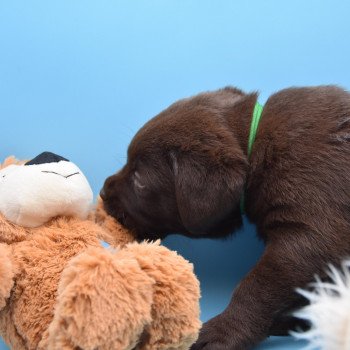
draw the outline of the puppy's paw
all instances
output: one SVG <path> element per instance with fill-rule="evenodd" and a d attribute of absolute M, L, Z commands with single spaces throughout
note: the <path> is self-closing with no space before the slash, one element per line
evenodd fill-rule
<path fill-rule="evenodd" d="M 203 326 L 200 332 L 199 337 L 196 343 L 192 345 L 191 350 L 243 350 L 244 348 L 240 347 L 240 345 L 235 343 L 235 338 L 234 334 L 232 321 L 229 317 L 224 314 L 220 314 L 207 322 Z"/>

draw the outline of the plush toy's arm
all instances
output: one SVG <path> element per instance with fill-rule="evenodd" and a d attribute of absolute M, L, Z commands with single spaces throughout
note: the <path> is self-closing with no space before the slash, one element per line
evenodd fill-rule
<path fill-rule="evenodd" d="M 109 251 L 103 248 L 91 247 L 73 258 L 66 267 L 62 274 L 57 294 L 57 301 L 54 318 L 49 328 L 49 335 L 46 341 L 44 340 L 40 349 L 56 350 L 87 349 L 98 349 L 103 350 L 116 349 L 120 350 L 133 349 L 143 350 L 137 346 L 141 335 L 152 320 L 151 312 L 153 296 L 153 288 L 155 281 L 143 271 L 136 260 L 131 257 L 120 254 L 123 250 L 117 252 Z"/>
<path fill-rule="evenodd" d="M 6 301 L 9 297 L 11 291 L 14 284 L 14 270 L 12 262 L 10 256 L 10 247 L 6 244 L 0 244 L 0 310 L 6 305 Z"/>
<path fill-rule="evenodd" d="M 133 243 L 129 244 L 117 254 L 120 258 L 137 260 L 141 268 L 150 277 L 156 281 L 153 289 L 152 322 L 145 330 L 146 332 L 140 340 L 137 350 L 165 350 L 169 349 L 178 350 L 183 350 L 188 349 L 197 339 L 201 324 L 199 316 L 200 312 L 199 307 L 200 289 L 199 282 L 194 273 L 192 264 L 176 253 L 160 245 L 160 241 L 153 243 Z"/>
<path fill-rule="evenodd" d="M 127 244 L 136 241 L 132 234 L 119 223 L 112 217 L 105 212 L 101 198 L 98 198 L 96 207 L 94 211 L 90 214 L 89 218 L 97 224 L 101 229 L 97 237 L 115 247 L 123 247 Z"/>

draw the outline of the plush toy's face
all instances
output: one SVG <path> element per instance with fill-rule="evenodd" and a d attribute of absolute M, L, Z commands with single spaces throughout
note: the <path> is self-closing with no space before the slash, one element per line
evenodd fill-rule
<path fill-rule="evenodd" d="M 61 157 L 46 151 L 24 165 L 12 165 L 0 170 L 0 212 L 10 221 L 16 224 L 27 227 L 36 227 L 45 223 L 54 217 L 62 215 L 79 217 L 83 219 L 87 217 L 92 205 L 93 195 L 91 188 L 87 180 L 79 168 L 71 162 Z"/>

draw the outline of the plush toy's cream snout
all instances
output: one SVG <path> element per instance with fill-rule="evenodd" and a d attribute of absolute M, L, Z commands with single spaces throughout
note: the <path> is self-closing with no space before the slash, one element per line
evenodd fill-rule
<path fill-rule="evenodd" d="M 16 224 L 26 227 L 37 227 L 47 222 L 51 219 L 57 216 L 72 216 L 85 219 L 90 211 L 93 199 L 93 194 L 90 186 L 86 178 L 79 168 L 73 163 L 64 158 L 49 152 L 45 152 L 23 165 L 12 165 L 0 170 L 0 212 L 10 221 Z"/>

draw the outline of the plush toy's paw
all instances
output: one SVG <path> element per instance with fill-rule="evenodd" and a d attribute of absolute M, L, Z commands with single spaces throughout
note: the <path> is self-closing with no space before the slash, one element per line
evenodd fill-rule
<path fill-rule="evenodd" d="M 48 349 L 53 350 L 71 349 L 98 350 L 130 350 L 135 347 L 145 327 L 151 320 L 151 306 L 154 280 L 144 273 L 135 259 L 126 259 L 103 248 L 91 248 L 73 259 L 63 273 L 59 287 L 57 304 L 53 321 L 49 329 Z"/>
<path fill-rule="evenodd" d="M 203 326 L 200 332 L 199 337 L 196 343 L 192 346 L 190 350 L 243 350 L 246 348 L 242 344 L 238 344 L 237 340 L 234 335 L 232 322 L 223 314 L 221 314 L 206 322 Z"/>
<path fill-rule="evenodd" d="M 90 213 L 90 219 L 98 224 L 101 228 L 101 234 L 99 234 L 99 238 L 107 242 L 115 247 L 123 247 L 127 244 L 135 241 L 135 238 L 131 232 L 124 227 L 113 217 L 108 214 L 107 213 L 104 208 L 102 199 L 99 196 L 98 198 L 96 207 L 94 211 Z"/>
<path fill-rule="evenodd" d="M 6 300 L 9 298 L 11 290 L 14 284 L 14 273 L 12 263 L 10 259 L 9 248 L 6 244 L 0 244 L 0 311 L 6 304 Z"/>
<path fill-rule="evenodd" d="M 136 259 L 141 267 L 156 283 L 153 289 L 152 323 L 145 328 L 147 334 L 137 347 L 138 350 L 188 350 L 198 337 L 199 329 L 201 325 L 199 318 L 199 300 L 200 296 L 199 283 L 193 272 L 193 265 L 180 256 L 175 252 L 171 251 L 158 243 L 133 243 L 128 245 L 119 253 L 123 256 Z"/>

